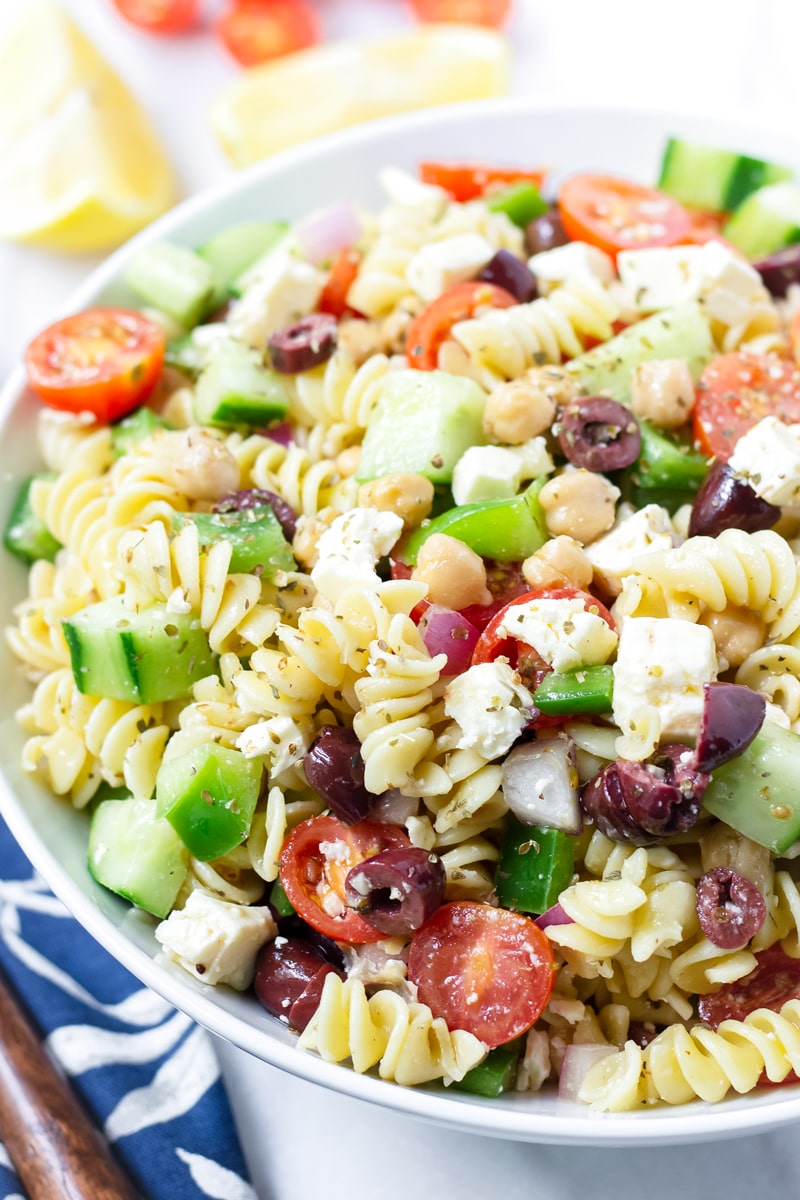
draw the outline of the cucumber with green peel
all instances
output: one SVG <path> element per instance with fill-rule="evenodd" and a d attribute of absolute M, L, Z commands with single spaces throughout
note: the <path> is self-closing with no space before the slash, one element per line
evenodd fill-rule
<path fill-rule="evenodd" d="M 240 224 L 224 230 L 210 239 L 199 248 L 197 253 L 213 267 L 218 283 L 218 293 L 221 303 L 230 295 L 236 296 L 240 294 L 239 282 L 244 273 L 280 242 L 289 231 L 289 224 L 284 221 L 265 221 Z"/>
<path fill-rule="evenodd" d="M 389 373 L 382 382 L 378 401 L 369 420 L 363 443 L 356 476 L 357 482 L 365 482 L 394 473 L 419 473 L 435 484 L 449 484 L 457 461 L 469 447 L 486 443 L 481 423 L 486 399 L 484 391 L 473 380 L 439 371 L 425 371 L 409 369 Z"/>
<path fill-rule="evenodd" d="M 250 347 L 233 339 L 227 339 L 215 344 L 197 379 L 194 398 L 194 414 L 198 424 L 227 427 L 242 424 L 253 426 L 265 426 L 285 416 L 289 401 L 286 385 L 281 376 L 264 365 L 260 354 Z"/>
<path fill-rule="evenodd" d="M 129 900 L 138 907 L 163 920 L 171 911 L 188 872 L 189 852 L 169 822 L 158 815 L 156 801 L 129 796 L 123 799 L 103 800 L 93 812 L 89 831 L 88 865 L 91 875 L 98 883 Z"/>
<path fill-rule="evenodd" d="M 129 263 L 124 275 L 125 281 L 143 301 L 165 312 L 187 330 L 196 325 L 209 310 L 214 300 L 218 284 L 217 277 L 212 265 L 188 247 L 166 242 L 157 242 L 142 248 Z"/>
<path fill-rule="evenodd" d="M 733 214 L 722 229 L 723 235 L 749 257 L 753 259 L 768 255 L 782 248 L 800 242 L 800 185 L 793 182 L 783 182 L 767 186 L 752 194 Z"/>
<path fill-rule="evenodd" d="M 176 531 L 190 524 L 197 526 L 201 551 L 221 540 L 228 541 L 233 548 L 228 570 L 232 573 L 247 573 L 258 570 L 269 580 L 279 571 L 295 571 L 297 564 L 277 518 L 270 505 L 236 512 L 218 513 L 173 513 L 173 527 Z"/>
<path fill-rule="evenodd" d="M 606 395 L 623 404 L 630 404 L 630 381 L 633 370 L 644 362 L 661 359 L 682 358 L 686 360 L 693 378 L 697 380 L 705 366 L 716 353 L 708 320 L 701 307 L 695 300 L 656 313 L 627 328 L 609 340 L 568 362 L 565 369 L 572 375 L 585 395 Z"/>
<path fill-rule="evenodd" d="M 402 557 L 408 565 L 415 566 L 421 546 L 434 534 L 446 534 L 463 542 L 483 558 L 490 558 L 500 562 L 522 561 L 541 547 L 549 537 L 544 514 L 537 496 L 546 481 L 546 477 L 541 477 L 528 486 L 526 490 L 515 497 L 454 507 L 416 529 L 407 540 Z"/>
<path fill-rule="evenodd" d="M 50 481 L 56 477 L 53 473 L 41 473 L 31 476 L 22 484 L 13 503 L 3 535 L 3 544 L 8 551 L 28 564 L 40 560 L 53 562 L 61 544 L 53 535 L 32 507 L 30 496 L 32 486 L 37 480 Z"/>
<path fill-rule="evenodd" d="M 190 695 L 192 687 L 198 680 L 217 673 L 216 658 L 210 649 L 207 636 L 198 619 L 188 614 L 175 614 L 159 603 L 145 608 L 129 608 L 120 596 L 85 607 L 62 623 L 77 687 L 84 694 L 148 704 L 183 698 Z"/>
<path fill-rule="evenodd" d="M 740 755 L 713 771 L 712 779 L 703 796 L 703 808 L 741 834 L 779 856 L 800 838 L 800 793 L 797 782 L 800 771 L 800 735 L 766 720 L 756 737 Z"/>
<path fill-rule="evenodd" d="M 192 330 L 168 341 L 165 352 L 165 364 L 181 372 L 194 380 L 224 342 L 235 341 L 228 326 L 221 322 L 199 324 Z"/>
<path fill-rule="evenodd" d="M 658 184 L 659 189 L 690 207 L 721 212 L 730 212 L 739 206 L 749 195 L 766 185 L 792 178 L 794 173 L 791 168 L 734 152 L 689 142 L 671 136 L 666 144 Z"/>
<path fill-rule="evenodd" d="M 229 852 L 242 843 L 248 835 L 261 790 L 263 766 L 260 758 L 248 759 L 239 750 L 229 750 L 215 743 L 197 745 L 178 757 L 162 763 L 156 779 L 157 813 L 166 819 L 192 854 L 201 861 L 209 861 Z"/>
<path fill-rule="evenodd" d="M 136 410 L 131 414 L 115 424 L 111 426 L 112 451 L 115 459 L 121 458 L 135 448 L 138 444 L 158 429 L 171 429 L 170 424 L 145 405 Z"/>

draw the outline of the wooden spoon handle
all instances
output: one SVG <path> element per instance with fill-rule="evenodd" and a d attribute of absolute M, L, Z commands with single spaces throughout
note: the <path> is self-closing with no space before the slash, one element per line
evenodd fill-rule
<path fill-rule="evenodd" d="M 112 1157 L 106 1141 L 92 1123 L 79 1100 L 44 1048 L 5 982 L 0 978 L 0 1136 L 31 1200 L 142 1200 L 140 1196 Z"/>

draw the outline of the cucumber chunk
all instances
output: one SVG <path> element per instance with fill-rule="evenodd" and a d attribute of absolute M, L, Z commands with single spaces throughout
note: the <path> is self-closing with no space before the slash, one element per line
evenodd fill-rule
<path fill-rule="evenodd" d="M 122 457 L 131 451 L 142 441 L 157 429 L 170 429 L 170 425 L 147 406 L 143 406 L 111 427 L 112 451 L 115 459 Z"/>
<path fill-rule="evenodd" d="M 764 187 L 749 197 L 736 211 L 723 228 L 724 236 L 751 258 L 758 258 L 800 241 L 800 185 L 792 182 L 783 182 Z"/>
<path fill-rule="evenodd" d="M 78 689 L 85 694 L 148 704 L 187 697 L 196 681 L 216 672 L 216 661 L 198 619 L 189 615 L 170 613 L 163 604 L 137 610 L 126 606 L 120 596 L 87 607 L 61 623 L 70 652 L 73 673 Z"/>
<path fill-rule="evenodd" d="M 632 371 L 642 363 L 657 359 L 685 358 L 694 379 L 698 379 L 704 367 L 715 353 L 708 320 L 699 304 L 693 301 L 654 314 L 629 327 L 609 340 L 567 363 L 566 368 L 576 379 L 583 393 L 587 395 L 606 395 L 623 404 L 630 404 L 630 380 Z"/>
<path fill-rule="evenodd" d="M 195 389 L 194 413 L 198 423 L 225 426 L 241 424 L 264 426 L 285 415 L 288 407 L 288 395 L 285 384 L 279 375 L 263 365 L 259 353 L 242 343 L 229 338 L 215 346 L 209 360 L 200 372 Z"/>
<path fill-rule="evenodd" d="M 703 808 L 735 830 L 776 854 L 781 854 L 800 838 L 800 793 L 796 783 L 800 770 L 800 735 L 766 720 L 756 737 L 742 754 L 713 772 L 712 780 L 704 793 Z"/>
<path fill-rule="evenodd" d="M 162 919 L 170 912 L 187 874 L 189 855 L 179 836 L 168 822 L 157 815 L 155 800 L 130 797 L 123 799 L 102 801 L 94 811 L 90 826 L 88 856 L 89 872 L 98 883 L 129 900 L 138 907 Z"/>
<path fill-rule="evenodd" d="M 217 279 L 212 265 L 188 247 L 166 242 L 158 242 L 145 247 L 131 260 L 125 272 L 125 281 L 144 301 L 164 311 L 185 328 L 193 327 L 209 309 L 217 289 Z"/>
<path fill-rule="evenodd" d="M 483 558 L 490 558 L 501 562 L 522 561 L 540 548 L 549 537 L 544 514 L 538 499 L 538 494 L 547 479 L 543 477 L 531 483 L 524 493 L 511 498 L 459 506 L 450 509 L 420 527 L 409 537 L 402 557 L 408 565 L 415 565 L 421 547 L 431 535 L 443 533 L 462 541 Z"/>
<path fill-rule="evenodd" d="M 450 483 L 456 462 L 469 447 L 487 442 L 481 426 L 486 394 L 473 380 L 439 371 L 409 370 L 390 372 L 384 380 L 378 402 L 370 419 L 364 440 L 356 477 L 358 482 L 364 482 L 397 472 L 420 473 L 436 485 Z"/>
<path fill-rule="evenodd" d="M 246 573 L 261 569 L 265 578 L 272 579 L 278 570 L 295 571 L 296 562 L 278 520 L 270 505 L 236 512 L 191 514 L 176 512 L 173 518 L 173 528 L 178 530 L 191 523 L 197 526 L 201 549 L 205 549 L 216 541 L 225 540 L 231 543 L 232 553 L 229 569 L 230 573 Z"/>
<path fill-rule="evenodd" d="M 244 223 L 222 231 L 199 248 L 198 254 L 211 265 L 215 273 L 220 291 L 224 293 L 239 294 L 239 289 L 236 285 L 237 281 L 248 269 L 285 237 L 289 229 L 289 223 L 282 221 Z"/>
<path fill-rule="evenodd" d="M 721 212 L 729 212 L 736 208 L 751 194 L 765 185 L 793 178 L 792 168 L 726 150 L 688 142 L 673 137 L 668 140 L 663 157 L 658 188 L 689 206 Z"/>
<path fill-rule="evenodd" d="M 261 788 L 263 769 L 261 759 L 248 759 L 239 751 L 226 749 L 214 743 L 195 746 L 187 753 L 161 764 L 156 781 L 157 814 L 166 818 L 191 853 L 202 861 L 209 861 L 229 852 L 244 841 L 248 835 Z"/>
<path fill-rule="evenodd" d="M 42 473 L 29 477 L 22 485 L 12 506 L 3 536 L 3 544 L 7 550 L 28 564 L 43 559 L 52 563 L 61 545 L 33 509 L 30 500 L 31 485 L 37 480 L 52 480 L 55 476 L 48 473 Z"/>

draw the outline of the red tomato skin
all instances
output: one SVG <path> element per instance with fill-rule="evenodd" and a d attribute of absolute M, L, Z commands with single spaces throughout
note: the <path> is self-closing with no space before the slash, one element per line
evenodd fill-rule
<path fill-rule="evenodd" d="M 171 34 L 185 31 L 193 26 L 197 21 L 199 13 L 199 0 L 113 0 L 114 6 L 123 18 L 138 28 L 148 32 L 160 34 Z"/>
<path fill-rule="evenodd" d="M 310 47 L 319 41 L 319 31 L 316 14 L 303 0 L 232 0 L 216 22 L 215 31 L 219 40 L 242 66 L 248 67 Z"/>
<path fill-rule="evenodd" d="M 743 978 L 723 986 L 716 993 L 701 995 L 698 1002 L 698 1012 L 702 1021 L 716 1029 L 723 1020 L 729 1019 L 740 1020 L 758 1008 L 766 1008 L 777 1012 L 787 1000 L 800 998 L 800 958 L 791 958 L 777 944 L 756 955 L 757 965 L 751 973 Z"/>
<path fill-rule="evenodd" d="M 704 452 L 725 462 L 729 460 L 739 438 L 765 416 L 772 415 L 787 423 L 800 422 L 800 370 L 796 364 L 770 355 L 736 352 L 714 358 L 704 370 L 699 381 L 693 418 L 694 436 Z"/>
<path fill-rule="evenodd" d="M 480 25 L 493 28 L 499 28 L 504 24 L 510 13 L 513 0 L 411 0 L 411 5 L 418 18 L 425 22 L 451 22 Z"/>
<path fill-rule="evenodd" d="M 443 1017 L 449 1028 L 467 1030 L 491 1048 L 510 1041 L 534 1025 L 547 1003 L 555 983 L 556 967 L 548 938 L 529 917 L 487 904 L 470 901 L 457 901 L 444 904 L 412 938 L 408 964 L 408 978 L 417 985 L 420 1001 L 429 1006 L 434 1015 Z"/>
<path fill-rule="evenodd" d="M 359 914 L 344 905 L 344 881 L 349 869 L 384 849 L 403 848 L 411 844 L 403 829 L 397 826 L 366 820 L 348 827 L 331 815 L 322 815 L 305 821 L 294 828 L 285 839 L 280 856 L 280 881 L 296 913 L 311 927 L 333 939 L 353 944 L 361 944 L 378 941 L 385 936 L 369 925 Z M 326 912 L 312 893 L 319 895 L 320 882 L 324 883 L 325 894 L 335 894 L 344 909 L 338 916 Z M 346 862 L 328 860 L 320 851 L 320 843 L 339 842 L 347 846 L 349 853 Z"/>
<path fill-rule="evenodd" d="M 455 201 L 463 203 L 503 189 L 519 182 L 528 182 L 539 188 L 542 184 L 547 173 L 544 168 L 529 170 L 496 166 L 487 164 L 453 163 L 434 161 L 422 161 L 418 168 L 421 181 L 444 189 Z"/>
<path fill-rule="evenodd" d="M 594 610 L 609 626 L 612 630 L 616 630 L 615 622 L 607 608 L 591 594 L 572 587 L 541 587 L 524 592 L 508 601 L 492 618 L 484 630 L 473 652 L 473 664 L 490 662 L 503 655 L 512 661 L 517 647 L 522 644 L 518 640 L 498 635 L 498 629 L 503 623 L 509 610 L 516 606 L 540 599 L 582 599 L 587 612 Z"/>
<path fill-rule="evenodd" d="M 518 304 L 517 299 L 504 289 L 495 285 L 480 281 L 467 281 L 453 286 L 444 292 L 421 312 L 409 326 L 406 347 L 408 362 L 411 368 L 429 371 L 437 369 L 439 348 L 446 339 L 455 324 L 472 316 L 479 307 L 505 308 Z"/>
<path fill-rule="evenodd" d="M 683 206 L 663 193 L 626 180 L 604 175 L 582 174 L 571 177 L 563 184 L 558 199 L 558 206 L 565 231 L 570 239 L 589 242 L 614 257 L 621 250 L 680 244 L 691 228 L 691 219 Z"/>
<path fill-rule="evenodd" d="M 28 384 L 40 399 L 50 407 L 70 412 L 90 412 L 98 422 L 112 422 L 138 408 L 155 387 L 161 373 L 165 349 L 164 333 L 153 322 L 135 310 L 95 307 L 63 319 L 48 327 L 33 339 L 25 352 L 25 367 Z"/>
<path fill-rule="evenodd" d="M 331 267 L 318 304 L 318 311 L 332 315 L 339 319 L 348 311 L 347 294 L 358 273 L 359 265 L 362 257 L 359 251 L 352 247 L 341 250 Z"/>

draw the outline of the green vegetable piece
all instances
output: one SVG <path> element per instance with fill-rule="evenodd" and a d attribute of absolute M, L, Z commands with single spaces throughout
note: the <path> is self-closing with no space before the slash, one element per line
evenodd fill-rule
<path fill-rule="evenodd" d="M 482 557 L 504 562 L 524 560 L 542 546 L 549 536 L 538 495 L 547 478 L 543 477 L 532 482 L 525 491 L 512 498 L 458 506 L 449 510 L 415 530 L 406 543 L 403 556 L 407 564 L 415 566 L 420 548 L 431 535 L 443 533 L 462 541 Z"/>
<path fill-rule="evenodd" d="M 703 807 L 735 830 L 776 854 L 781 854 L 800 837 L 800 790 L 797 785 L 800 772 L 800 735 L 766 720 L 755 739 L 741 755 L 714 771 L 703 798 Z"/>
<path fill-rule="evenodd" d="M 642 441 L 639 459 L 630 470 L 634 485 L 643 488 L 661 487 L 696 491 L 705 479 L 709 468 L 708 457 L 694 450 L 689 443 L 681 441 L 659 429 L 646 420 L 639 420 Z"/>
<path fill-rule="evenodd" d="M 221 302 L 230 294 L 238 294 L 239 290 L 235 285 L 241 275 L 286 236 L 289 226 L 287 222 L 270 221 L 244 223 L 227 229 L 216 235 L 198 249 L 198 254 L 211 265 L 216 275 Z"/>
<path fill-rule="evenodd" d="M 163 604 L 140 609 L 128 608 L 120 596 L 86 607 L 61 623 L 70 652 L 73 673 L 78 689 L 85 694 L 149 704 L 187 697 L 196 681 L 216 672 L 216 661 L 198 619 L 190 615 L 170 613 Z"/>
<path fill-rule="evenodd" d="M 389 372 L 382 383 L 380 396 L 369 422 L 363 444 L 356 478 L 360 483 L 398 472 L 419 473 L 435 484 L 450 484 L 455 463 L 470 446 L 486 444 L 482 427 L 485 393 L 473 380 L 439 371 L 409 370 Z"/>
<path fill-rule="evenodd" d="M 188 871 L 188 852 L 169 822 L 156 815 L 156 800 L 129 797 L 123 799 L 105 800 L 97 806 L 92 816 L 89 835 L 88 860 L 89 872 L 98 883 L 124 897 L 139 907 L 162 919 L 170 912 Z"/>
<path fill-rule="evenodd" d="M 800 184 L 787 181 L 768 185 L 753 193 L 732 215 L 723 228 L 723 235 L 752 259 L 768 255 L 788 245 L 800 242 Z"/>
<path fill-rule="evenodd" d="M 171 340 L 167 343 L 164 360 L 165 365 L 177 370 L 193 379 L 196 378 L 205 363 L 206 355 L 205 351 L 199 347 L 193 336 L 192 331 Z"/>
<path fill-rule="evenodd" d="M 503 213 L 516 225 L 524 229 L 530 222 L 543 214 L 549 207 L 534 184 L 521 181 L 497 193 L 493 193 L 485 199 L 490 211 Z"/>
<path fill-rule="evenodd" d="M 211 264 L 187 247 L 167 242 L 157 242 L 142 248 L 129 263 L 124 275 L 125 281 L 144 302 L 165 312 L 186 328 L 192 328 L 209 309 L 216 291 L 217 279 Z"/>
<path fill-rule="evenodd" d="M 624 404 L 630 403 L 630 380 L 632 371 L 644 362 L 666 358 L 685 358 L 695 381 L 715 353 L 708 320 L 699 304 L 693 301 L 659 312 L 632 325 L 606 342 L 571 360 L 565 367 L 576 379 L 583 393 L 587 395 L 606 395 Z"/>
<path fill-rule="evenodd" d="M 562 891 L 572 882 L 575 846 L 574 838 L 558 830 L 526 826 L 510 814 L 506 818 L 506 822 L 495 879 L 495 889 L 501 906 L 534 914 L 541 914 L 554 905 Z"/>
<path fill-rule="evenodd" d="M 613 698 L 613 671 L 611 666 L 600 665 L 581 668 L 571 672 L 560 674 L 553 672 L 548 674 L 536 690 L 533 697 L 535 706 L 544 713 L 556 714 L 587 713 L 605 713 L 611 711 Z"/>
<path fill-rule="evenodd" d="M 115 424 L 111 426 L 112 450 L 115 459 L 122 457 L 131 451 L 142 441 L 158 429 L 170 429 L 170 425 L 147 406 L 142 406 L 131 414 Z"/>
<path fill-rule="evenodd" d="M 36 480 L 50 480 L 56 477 L 48 472 L 31 476 L 22 484 L 13 503 L 5 529 L 2 543 L 8 551 L 27 563 L 32 563 L 38 560 L 53 562 L 61 544 L 51 533 L 45 524 L 32 508 L 30 498 L 31 487 Z"/>
<path fill-rule="evenodd" d="M 201 549 L 221 540 L 228 541 L 233 548 L 229 569 L 231 573 L 248 573 L 260 569 L 266 578 L 273 578 L 278 570 L 291 571 L 296 570 L 296 562 L 279 522 L 270 506 L 263 506 L 238 512 L 192 514 L 176 512 L 173 517 L 173 527 L 178 530 L 190 524 L 197 526 Z"/>
<path fill-rule="evenodd" d="M 209 861 L 230 852 L 248 837 L 261 787 L 263 770 L 260 758 L 248 759 L 239 751 L 226 749 L 214 743 L 198 745 L 177 758 L 161 763 L 156 782 L 157 813 L 167 819 L 191 854 L 202 861 Z"/>
<path fill-rule="evenodd" d="M 499 1046 L 490 1051 L 484 1060 L 466 1073 L 462 1080 L 455 1082 L 451 1085 L 454 1089 L 487 1098 L 497 1098 L 503 1093 L 514 1089 L 522 1044 L 520 1038 L 512 1042 Z"/>
<path fill-rule="evenodd" d="M 738 207 L 746 197 L 764 185 L 791 178 L 794 172 L 789 168 L 731 151 L 686 142 L 674 137 L 669 139 L 665 148 L 658 188 L 685 204 L 697 208 L 722 212 L 729 212 Z"/>
<path fill-rule="evenodd" d="M 279 918 L 284 918 L 294 915 L 295 911 L 279 879 L 276 879 L 271 890 L 269 900 L 270 904 L 275 910 Z"/>
<path fill-rule="evenodd" d="M 225 426 L 241 424 L 264 426 L 285 415 L 288 407 L 288 393 L 281 377 L 264 365 L 258 352 L 242 343 L 232 339 L 218 343 L 198 376 L 194 399 L 194 413 L 198 423 Z"/>

